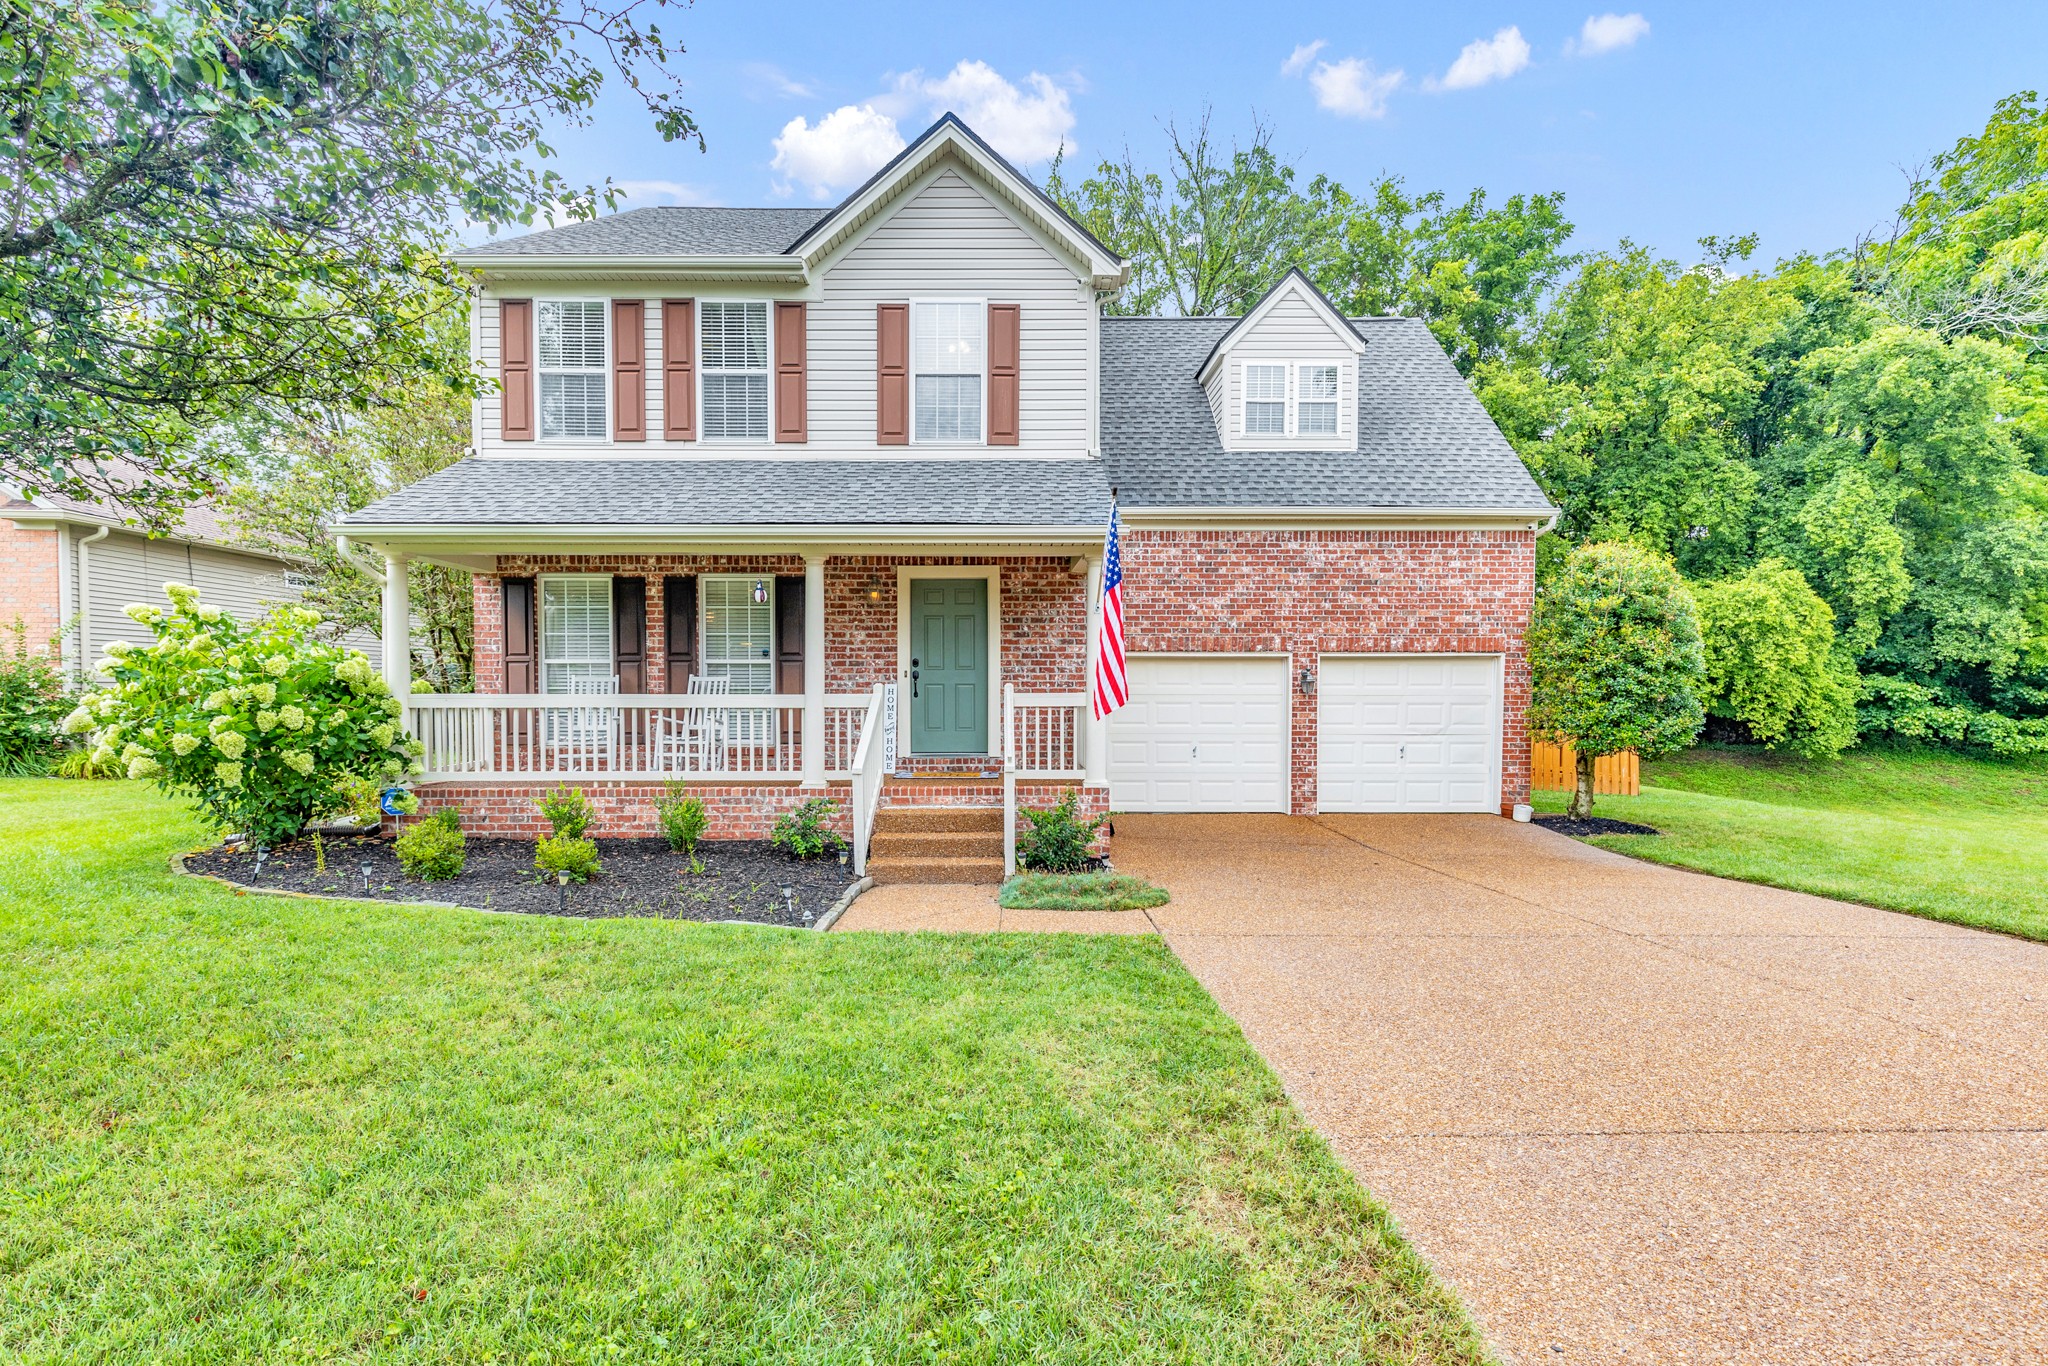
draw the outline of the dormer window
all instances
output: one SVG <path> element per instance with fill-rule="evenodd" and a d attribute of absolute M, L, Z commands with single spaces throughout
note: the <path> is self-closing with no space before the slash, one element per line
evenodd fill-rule
<path fill-rule="evenodd" d="M 1339 429 L 1339 391 L 1341 370 L 1339 364 L 1318 362 L 1296 363 L 1246 362 L 1243 368 L 1243 414 L 1241 434 L 1247 436 L 1311 437 L 1336 435 Z"/>
<path fill-rule="evenodd" d="M 608 302 L 595 300 L 541 300 L 537 309 L 539 396 L 539 435 L 544 439 L 573 440 L 604 440 L 607 436 L 607 330 Z"/>
<path fill-rule="evenodd" d="M 987 372 L 987 303 L 977 300 L 913 301 L 911 312 L 911 356 L 914 441 L 921 443 L 976 444 L 984 442 L 983 389 Z"/>

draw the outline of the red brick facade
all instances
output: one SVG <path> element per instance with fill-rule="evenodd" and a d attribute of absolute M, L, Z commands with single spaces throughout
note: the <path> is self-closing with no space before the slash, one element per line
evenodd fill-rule
<path fill-rule="evenodd" d="M 59 580 L 59 533 L 53 529 L 26 529 L 0 518 L 0 644 L 11 651 L 14 643 L 12 631 L 18 619 L 22 624 L 28 649 L 33 653 L 54 652 L 52 642 L 62 628 Z"/>
<path fill-rule="evenodd" d="M 1291 671 L 1314 666 L 1320 653 L 1492 653 L 1505 657 L 1501 811 L 1528 800 L 1530 754 L 1525 721 L 1529 685 L 1523 638 L 1532 604 L 1535 534 L 1529 531 L 1128 531 L 1123 544 L 1126 649 L 1130 652 L 1272 652 L 1289 654 Z M 1316 812 L 1317 701 L 1294 688 L 1292 723 L 1292 809 L 1297 815 Z"/>

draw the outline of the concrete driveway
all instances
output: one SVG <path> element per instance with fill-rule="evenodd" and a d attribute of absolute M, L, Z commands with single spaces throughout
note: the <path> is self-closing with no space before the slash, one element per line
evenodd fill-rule
<path fill-rule="evenodd" d="M 1512 1362 L 2048 1362 L 2048 947 L 1876 910 L 1645 865 L 1492 817 L 1120 817 L 1116 863 L 1168 885 L 1175 901 L 1150 915 L 1175 951 L 1277 1069 L 1304 1112 L 1470 1304 L 1502 1354 Z"/>

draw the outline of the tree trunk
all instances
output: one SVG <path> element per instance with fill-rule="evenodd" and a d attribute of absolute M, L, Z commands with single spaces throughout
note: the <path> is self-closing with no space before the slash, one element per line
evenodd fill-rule
<path fill-rule="evenodd" d="M 1592 814 L 1594 793 L 1594 777 L 1596 757 L 1580 748 L 1575 754 L 1576 766 L 1576 787 L 1567 813 L 1572 819 L 1581 820 L 1589 818 Z"/>

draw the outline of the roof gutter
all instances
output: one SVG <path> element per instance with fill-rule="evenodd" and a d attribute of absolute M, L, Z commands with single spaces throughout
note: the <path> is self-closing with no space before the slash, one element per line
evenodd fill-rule
<path fill-rule="evenodd" d="M 876 525 L 850 524 L 636 524 L 632 525 L 574 524 L 349 524 L 338 541 L 375 541 L 502 542 L 508 551 L 546 542 L 579 542 L 601 545 L 708 542 L 782 546 L 819 545 L 1015 544 L 1025 542 L 1053 544 L 1086 543 L 1100 539 L 1104 529 L 1100 522 L 1078 524 L 984 525 L 930 524 Z"/>
<path fill-rule="evenodd" d="M 451 254 L 447 259 L 457 266 L 480 270 L 492 278 L 507 281 L 556 277 L 566 273 L 589 274 L 624 280 L 697 277 L 749 282 L 808 284 L 810 277 L 809 266 L 802 258 L 786 255 L 621 255 L 612 254 L 540 255 L 526 253 Z"/>
<path fill-rule="evenodd" d="M 1552 507 L 1510 508 L 1445 505 L 1427 506 L 1155 506 L 1122 506 L 1119 511 L 1124 521 L 1135 527 L 1149 524 L 1198 523 L 1224 526 L 1357 524 L 1361 525 L 1458 523 L 1508 526 L 1523 524 L 1540 533 L 1553 528 L 1560 511 Z"/>

